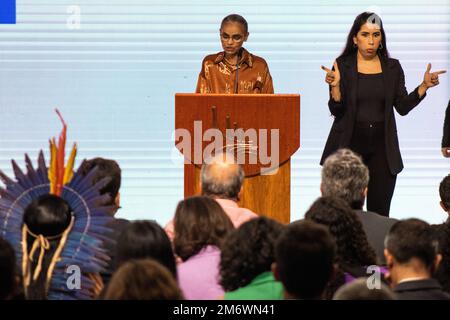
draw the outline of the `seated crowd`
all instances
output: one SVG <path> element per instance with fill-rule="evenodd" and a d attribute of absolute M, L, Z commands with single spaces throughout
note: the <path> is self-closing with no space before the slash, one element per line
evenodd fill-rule
<path fill-rule="evenodd" d="M 363 210 L 369 179 L 369 172 L 359 156 L 347 149 L 341 149 L 327 159 L 322 169 L 321 196 L 308 209 L 303 219 L 285 225 L 238 206 L 243 187 L 244 169 L 225 154 L 218 154 L 201 168 L 201 195 L 187 198 L 179 202 L 172 220 L 162 227 L 154 221 L 129 221 L 112 217 L 107 226 L 111 231 L 104 241 L 104 252 L 110 258 L 102 273 L 84 272 L 83 276 L 90 277 L 94 284 L 90 290 L 93 299 L 122 300 L 149 300 L 258 299 L 269 300 L 292 299 L 379 300 L 429 299 L 450 300 L 450 217 L 444 224 L 432 225 L 418 219 L 397 220 Z M 0 237 L 0 299 L 47 299 L 46 287 L 51 279 L 44 278 L 52 264 L 47 257 L 31 260 L 26 278 L 20 271 L 14 249 L 8 242 Z M 26 208 L 24 220 L 30 229 L 39 230 L 50 239 L 67 229 L 70 209 L 65 201 L 55 196 L 42 196 Z M 115 161 L 101 158 L 83 162 L 81 170 L 88 174 L 92 168 L 97 167 L 92 184 L 108 178 L 100 193 L 107 194 L 113 215 L 120 206 L 121 169 Z M 450 215 L 450 174 L 441 181 L 439 191 L 442 209 Z M 31 258 L 35 252 L 34 238 L 27 243 Z M 51 240 L 41 245 L 53 250 L 60 250 Z"/>

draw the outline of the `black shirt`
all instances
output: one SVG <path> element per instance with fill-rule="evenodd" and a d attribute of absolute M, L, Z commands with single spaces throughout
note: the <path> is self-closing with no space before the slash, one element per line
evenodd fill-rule
<path fill-rule="evenodd" d="M 385 94 L 382 73 L 372 74 L 364 74 L 358 72 L 358 78 L 357 101 L 358 109 L 356 119 L 357 122 L 383 122 L 385 117 Z"/>

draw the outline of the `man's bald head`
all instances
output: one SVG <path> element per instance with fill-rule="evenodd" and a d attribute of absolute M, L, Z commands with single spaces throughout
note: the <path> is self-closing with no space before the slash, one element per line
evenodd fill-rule
<path fill-rule="evenodd" d="M 239 193 L 241 189 L 244 178 L 244 172 L 241 165 L 237 164 L 232 154 L 226 153 L 219 153 L 209 159 L 207 159 L 205 164 L 202 167 L 201 174 L 202 194 L 213 197 L 228 199 L 239 200 Z"/>

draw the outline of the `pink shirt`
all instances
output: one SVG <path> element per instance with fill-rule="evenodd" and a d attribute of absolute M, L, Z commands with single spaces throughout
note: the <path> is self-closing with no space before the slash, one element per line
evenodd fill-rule
<path fill-rule="evenodd" d="M 250 210 L 245 208 L 240 208 L 236 202 L 232 200 L 226 199 L 215 199 L 220 205 L 230 219 L 236 229 L 242 224 L 254 218 L 258 218 L 258 215 Z M 172 218 L 164 228 L 169 238 L 173 241 L 174 235 L 174 222 Z"/>
<path fill-rule="evenodd" d="M 219 283 L 219 278 L 220 250 L 214 246 L 206 246 L 197 254 L 191 257 L 177 266 L 178 282 L 186 300 L 215 300 L 224 295 L 224 291 Z"/>

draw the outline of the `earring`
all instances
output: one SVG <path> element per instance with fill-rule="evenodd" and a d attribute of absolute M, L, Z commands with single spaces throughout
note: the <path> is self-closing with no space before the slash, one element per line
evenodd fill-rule
<path fill-rule="evenodd" d="M 382 50 L 383 49 L 383 45 L 381 42 L 378 48 L 378 50 Z"/>
<path fill-rule="evenodd" d="M 353 46 L 355 48 L 357 48 L 358 47 L 356 43 L 354 43 Z"/>

